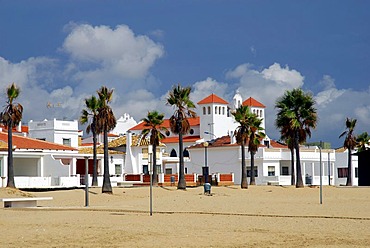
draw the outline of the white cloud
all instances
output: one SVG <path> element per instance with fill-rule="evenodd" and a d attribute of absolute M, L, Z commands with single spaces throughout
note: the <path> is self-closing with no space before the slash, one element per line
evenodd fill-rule
<path fill-rule="evenodd" d="M 119 77 L 128 78 L 143 78 L 147 75 L 149 67 L 153 66 L 154 62 L 163 55 L 164 51 L 163 46 L 154 42 L 146 36 L 140 35 L 135 35 L 131 29 L 125 25 L 120 25 L 113 29 L 107 26 L 93 26 L 86 24 L 74 26 L 71 32 L 64 41 L 63 50 L 69 54 L 76 63 L 86 63 L 96 68 L 94 69 L 86 69 L 86 74 L 106 74 L 110 73 Z M 80 66 L 80 80 L 84 75 L 82 66 Z"/>

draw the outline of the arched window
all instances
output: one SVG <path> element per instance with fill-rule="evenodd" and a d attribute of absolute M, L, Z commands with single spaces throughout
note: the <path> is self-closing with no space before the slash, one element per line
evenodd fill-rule
<path fill-rule="evenodd" d="M 260 110 L 260 117 L 263 117 L 262 112 L 262 110 Z"/>
<path fill-rule="evenodd" d="M 194 134 L 194 129 L 190 129 L 189 133 L 192 135 Z"/>
<path fill-rule="evenodd" d="M 189 153 L 187 149 L 184 149 L 183 154 L 183 156 L 189 158 L 189 156 L 190 158 Z"/>
<path fill-rule="evenodd" d="M 217 114 L 217 106 L 215 106 L 215 114 Z"/>
<path fill-rule="evenodd" d="M 203 115 L 206 115 L 206 109 L 207 108 L 203 107 Z"/>
<path fill-rule="evenodd" d="M 170 131 L 168 130 L 165 132 L 166 136 L 170 136 Z"/>
<path fill-rule="evenodd" d="M 219 113 L 221 116 L 221 107 L 219 107 Z"/>
<path fill-rule="evenodd" d="M 170 152 L 170 157 L 177 157 L 177 153 L 176 153 L 175 149 L 172 149 L 171 154 Z"/>
<path fill-rule="evenodd" d="M 222 115 L 225 115 L 225 107 L 222 107 Z"/>
<path fill-rule="evenodd" d="M 208 114 L 211 114 L 211 109 L 209 105 L 208 108 Z"/>

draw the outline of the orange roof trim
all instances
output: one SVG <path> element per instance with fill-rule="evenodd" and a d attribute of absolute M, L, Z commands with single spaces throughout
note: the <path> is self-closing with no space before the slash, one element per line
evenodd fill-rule
<path fill-rule="evenodd" d="M 198 104 L 203 104 L 216 103 L 225 104 L 229 104 L 228 102 L 218 96 L 214 94 L 211 94 L 211 95 L 198 102 Z"/>
<path fill-rule="evenodd" d="M 200 124 L 200 118 L 198 117 L 194 117 L 196 118 L 188 118 L 188 119 L 190 126 L 199 126 Z M 144 122 L 140 122 L 140 123 L 133 127 L 128 130 L 142 130 L 146 128 L 144 125 L 145 124 Z M 169 119 L 165 119 L 162 125 L 162 127 L 164 127 L 168 129 L 170 129 L 170 126 Z"/>
<path fill-rule="evenodd" d="M 243 106 L 256 107 L 265 108 L 265 104 L 264 106 L 262 103 L 251 97 L 247 99 L 242 103 Z"/>

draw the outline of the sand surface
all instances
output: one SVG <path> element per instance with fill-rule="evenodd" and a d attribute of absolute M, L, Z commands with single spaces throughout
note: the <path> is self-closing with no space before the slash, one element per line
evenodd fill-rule
<path fill-rule="evenodd" d="M 174 187 L 153 187 L 153 215 L 149 216 L 149 187 L 125 188 L 114 188 L 114 195 L 102 194 L 100 188 L 91 188 L 89 195 L 89 207 L 85 207 L 85 193 L 83 189 L 40 192 L 25 192 L 0 188 L 0 198 L 40 196 L 50 196 L 54 199 L 50 201 L 40 201 L 37 208 L 0 208 L 0 247 L 370 247 L 370 188 L 346 187 L 337 188 L 328 186 L 323 188 L 323 204 L 320 205 L 320 188 L 303 188 L 272 186 L 251 186 L 246 190 L 235 187 L 212 187 L 212 196 L 203 195 L 203 187 L 189 188 L 185 191 L 178 190 Z"/>

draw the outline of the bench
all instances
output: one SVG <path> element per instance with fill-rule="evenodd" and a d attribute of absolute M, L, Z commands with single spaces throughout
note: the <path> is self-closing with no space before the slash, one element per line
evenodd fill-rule
<path fill-rule="evenodd" d="M 2 201 L 4 205 L 4 208 L 16 208 L 33 207 L 37 207 L 37 201 L 46 200 L 51 200 L 54 198 L 52 197 L 32 197 L 34 198 L 28 197 L 30 198 L 4 198 L 0 199 L 1 203 Z"/>

